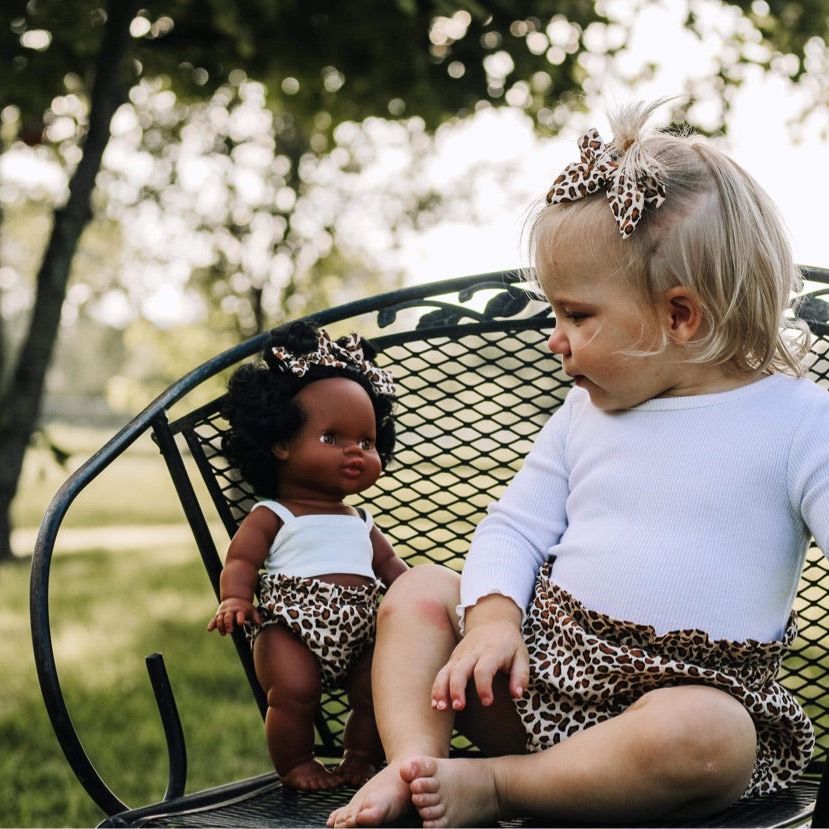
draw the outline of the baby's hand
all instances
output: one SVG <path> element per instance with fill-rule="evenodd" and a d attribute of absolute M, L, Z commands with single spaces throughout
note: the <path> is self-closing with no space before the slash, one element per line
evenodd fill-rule
<path fill-rule="evenodd" d="M 252 621 L 256 624 L 261 624 L 261 618 L 257 609 L 250 600 L 235 597 L 231 597 L 222 601 L 207 627 L 208 632 L 217 629 L 222 636 L 231 633 L 236 627 L 240 628 L 248 621 Z"/>
<path fill-rule="evenodd" d="M 450 706 L 455 710 L 462 710 L 466 705 L 466 689 L 470 678 L 474 678 L 477 694 L 482 704 L 487 707 L 493 703 L 493 678 L 497 672 L 502 671 L 509 676 L 509 690 L 512 698 L 521 698 L 528 683 L 529 671 L 528 652 L 519 627 L 511 621 L 498 620 L 480 624 L 469 630 L 454 650 L 445 666 L 438 673 L 432 687 L 432 707 L 444 711 Z"/>

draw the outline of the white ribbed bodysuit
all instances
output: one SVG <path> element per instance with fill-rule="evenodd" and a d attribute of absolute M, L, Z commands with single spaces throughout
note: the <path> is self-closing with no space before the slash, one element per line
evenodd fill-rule
<path fill-rule="evenodd" d="M 460 610 L 490 593 L 502 593 L 526 609 L 540 565 L 554 555 L 553 579 L 589 608 L 625 620 L 653 625 L 658 633 L 679 629 L 702 629 L 713 638 L 771 640 L 781 637 L 793 602 L 810 534 L 825 552 L 829 547 L 829 393 L 812 382 L 776 374 L 735 390 L 699 396 L 654 398 L 627 411 L 606 413 L 593 406 L 586 391 L 575 387 L 541 432 L 524 465 L 476 530 L 463 572 Z"/>

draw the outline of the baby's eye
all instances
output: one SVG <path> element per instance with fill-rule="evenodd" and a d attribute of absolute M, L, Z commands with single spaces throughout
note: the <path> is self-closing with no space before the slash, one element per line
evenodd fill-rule
<path fill-rule="evenodd" d="M 321 443 L 328 445 L 334 445 L 336 441 L 334 433 L 330 432 L 326 432 L 321 435 L 319 439 Z"/>
<path fill-rule="evenodd" d="M 371 450 L 374 445 L 374 441 L 366 438 L 361 440 L 359 444 L 361 449 L 365 451 Z"/>

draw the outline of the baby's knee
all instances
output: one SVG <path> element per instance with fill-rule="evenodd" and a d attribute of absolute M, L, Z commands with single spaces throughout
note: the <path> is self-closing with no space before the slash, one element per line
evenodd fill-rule
<path fill-rule="evenodd" d="M 450 619 L 459 600 L 460 578 L 456 572 L 440 565 L 417 565 L 405 572 L 394 581 L 380 604 L 377 623 L 381 625 L 402 614 L 418 616 L 423 622 L 444 626 L 451 624 Z"/>
<path fill-rule="evenodd" d="M 669 789 L 686 793 L 689 803 L 700 799 L 718 801 L 727 804 L 742 794 L 752 773 L 756 752 L 756 732 L 750 715 L 738 701 L 723 692 L 710 688 L 691 686 L 682 688 L 661 689 L 646 695 L 639 701 L 652 707 L 641 734 L 640 755 L 646 773 Z"/>

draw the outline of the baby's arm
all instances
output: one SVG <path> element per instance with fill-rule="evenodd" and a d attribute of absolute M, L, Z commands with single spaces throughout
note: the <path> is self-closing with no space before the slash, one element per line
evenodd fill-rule
<path fill-rule="evenodd" d="M 432 706 L 443 711 L 451 704 L 452 709 L 461 710 L 466 706 L 466 688 L 470 679 L 474 679 L 478 696 L 484 707 L 493 703 L 492 681 L 496 673 L 502 670 L 509 678 L 509 690 L 512 697 L 517 699 L 523 695 L 529 679 L 529 665 L 528 652 L 521 635 L 522 611 L 512 599 L 499 594 L 490 594 L 479 599 L 475 605 L 466 610 L 465 619 L 466 633 L 454 650 L 445 666 L 437 674 L 432 690 Z"/>
<path fill-rule="evenodd" d="M 372 567 L 376 575 L 387 588 L 398 577 L 409 568 L 403 560 L 396 555 L 390 542 L 376 526 L 371 528 L 370 539 L 372 544 L 373 554 Z"/>
<path fill-rule="evenodd" d="M 529 603 L 538 570 L 566 528 L 566 502 L 569 489 L 569 475 L 565 447 L 573 406 L 573 397 L 569 395 L 564 404 L 546 424 L 520 470 L 497 502 L 491 505 L 486 516 L 476 529 L 463 569 L 459 606 L 464 614 L 465 634 L 435 679 L 432 697 L 433 705 L 441 710 L 449 705 L 458 710 L 466 706 L 465 690 L 469 680 L 474 678 L 477 693 L 484 706 L 493 702 L 492 680 L 499 671 L 508 675 L 510 696 L 520 698 L 528 684 L 528 653 L 521 634 L 524 607 Z"/>
<path fill-rule="evenodd" d="M 261 618 L 253 603 L 260 570 L 264 562 L 273 539 L 281 526 L 281 520 L 269 509 L 259 508 L 251 511 L 243 521 L 233 538 L 229 547 L 224 568 L 220 577 L 220 591 L 221 601 L 217 610 L 208 625 L 208 632 L 217 629 L 223 636 L 250 620 L 259 625 Z"/>

